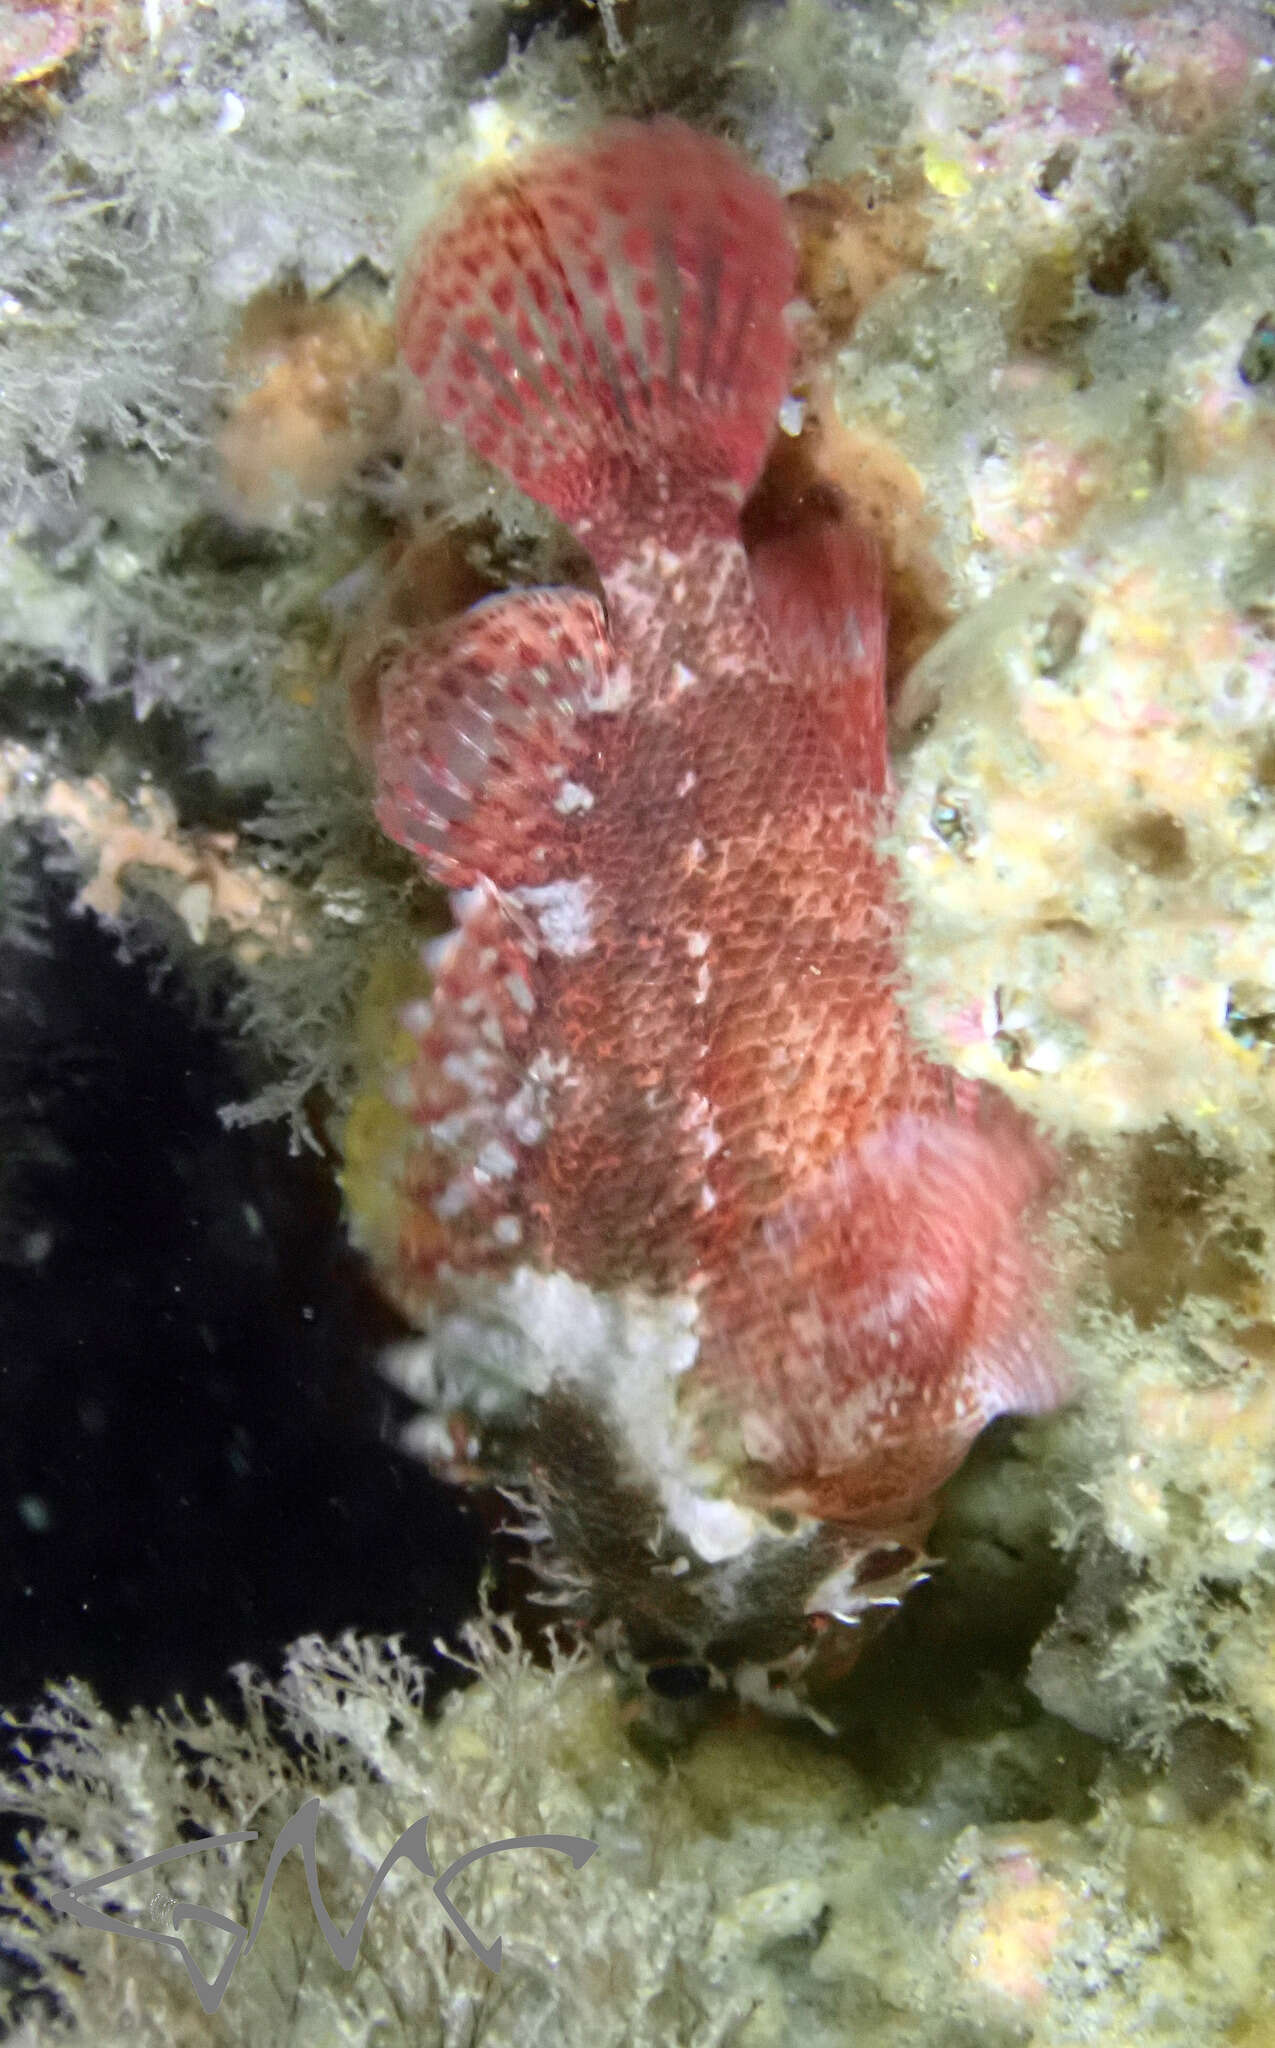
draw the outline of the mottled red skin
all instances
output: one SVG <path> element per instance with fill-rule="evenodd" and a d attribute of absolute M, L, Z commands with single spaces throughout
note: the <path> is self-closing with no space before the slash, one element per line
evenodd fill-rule
<path fill-rule="evenodd" d="M 1023 1224 L 1051 1178 L 1047 1151 L 1007 1101 L 924 1058 L 912 1040 L 897 992 L 902 913 L 890 864 L 877 849 L 889 812 L 880 574 L 873 547 L 819 510 L 748 558 L 736 533 L 738 503 L 755 478 L 787 369 L 792 250 L 778 200 L 719 145 L 662 122 L 607 130 L 581 153 L 547 152 L 480 194 L 417 254 L 404 288 L 399 334 L 430 406 L 576 526 L 599 564 L 607 605 L 578 592 L 516 594 L 469 615 L 446 638 L 407 650 L 386 679 L 378 760 L 381 822 L 446 883 L 469 890 L 421 1032 L 413 1102 L 424 1140 L 407 1173 L 394 1286 L 422 1314 L 455 1272 L 497 1274 L 522 1261 L 607 1289 L 696 1296 L 702 1342 L 680 1397 L 745 1497 L 868 1529 L 913 1526 L 990 1415 L 1054 1405 L 1059 1381 L 1036 1312 L 1037 1275 Z M 562 886 L 585 923 L 565 940 L 519 891 Z"/>

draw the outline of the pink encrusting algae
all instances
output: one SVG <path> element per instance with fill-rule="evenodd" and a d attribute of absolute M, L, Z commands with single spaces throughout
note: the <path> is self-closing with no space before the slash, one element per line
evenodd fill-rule
<path fill-rule="evenodd" d="M 822 1626 L 894 1600 L 916 1568 L 936 1491 L 992 1416 L 1051 1408 L 1062 1396 L 1027 1228 L 1054 1175 L 1047 1148 L 1005 1098 L 924 1058 L 910 1038 L 896 992 L 901 910 L 879 839 L 891 810 L 884 693 L 885 611 L 876 546 L 817 494 L 747 555 L 737 525 L 788 383 L 795 252 L 782 201 L 722 143 L 665 120 L 610 125 L 578 147 L 539 150 L 478 184 L 414 252 L 401 293 L 398 337 L 428 410 L 569 524 L 590 550 L 604 591 L 525 590 L 489 600 L 395 657 L 383 677 L 377 761 L 380 823 L 456 895 L 457 930 L 439 949 L 432 1000 L 411 1020 L 418 1047 L 390 1283 L 446 1356 L 473 1349 L 486 1323 L 535 1398 L 530 1477 L 566 1567 L 647 1658 L 682 1654 L 800 1671 Z M 584 1365 L 582 1329 L 604 1304 L 610 1319 Z"/>

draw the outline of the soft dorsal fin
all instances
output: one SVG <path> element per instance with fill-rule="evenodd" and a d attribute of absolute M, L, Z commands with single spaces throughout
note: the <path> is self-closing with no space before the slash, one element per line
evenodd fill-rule
<path fill-rule="evenodd" d="M 538 833 L 561 785 L 561 773 L 575 717 L 605 704 L 614 663 L 602 610 L 595 597 L 579 590 L 539 589 L 508 593 L 480 602 L 432 638 L 407 646 L 389 666 L 381 682 L 380 731 L 375 750 L 379 821 L 387 834 L 418 855 L 433 878 L 449 887 L 466 887 L 485 877 L 504 887 L 538 879 L 535 864 Z"/>
<path fill-rule="evenodd" d="M 583 535 L 603 560 L 608 534 L 657 531 L 669 541 L 710 524 L 729 531 L 760 468 L 788 373 L 792 345 L 783 314 L 795 284 L 793 235 L 779 195 L 724 144 L 670 119 L 611 123 L 577 146 L 536 150 L 462 193 L 452 214 L 423 236 L 407 266 L 399 298 L 398 333 L 404 360 L 421 380 L 428 409 Z"/>
<path fill-rule="evenodd" d="M 749 560 L 757 602 L 782 665 L 844 701 L 852 729 L 856 783 L 865 790 L 883 792 L 889 787 L 885 678 L 887 623 L 880 549 L 873 535 L 850 520 L 839 500 L 820 498 L 803 506 L 779 529 L 752 545 Z"/>

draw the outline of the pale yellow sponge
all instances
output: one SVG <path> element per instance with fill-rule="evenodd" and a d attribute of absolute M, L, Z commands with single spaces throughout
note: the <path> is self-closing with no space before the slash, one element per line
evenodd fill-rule
<path fill-rule="evenodd" d="M 1275 654 L 1264 613 L 1236 584 L 1275 504 L 1264 420 L 1255 424 L 1246 451 L 1227 433 L 1225 494 L 1209 468 L 1183 473 L 1149 500 L 1090 521 L 1080 541 L 999 588 L 939 642 L 909 682 L 908 699 L 933 721 L 904 764 L 898 851 L 912 907 L 909 954 L 914 1019 L 929 1045 L 967 1073 L 993 1078 L 1063 1131 L 1146 1130 L 1168 1116 L 1202 1132 L 1235 1136 L 1275 1117 Z M 1185 443 L 1197 432 L 1195 416 L 1178 428 Z"/>

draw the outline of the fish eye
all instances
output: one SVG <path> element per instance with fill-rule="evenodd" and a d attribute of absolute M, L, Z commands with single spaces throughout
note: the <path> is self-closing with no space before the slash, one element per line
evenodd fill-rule
<path fill-rule="evenodd" d="M 708 1667 L 701 1663 L 668 1663 L 650 1667 L 646 1673 L 646 1685 L 659 1697 L 673 1701 L 681 1701 L 700 1697 L 710 1689 L 711 1675 Z"/>

